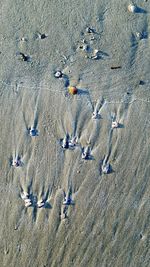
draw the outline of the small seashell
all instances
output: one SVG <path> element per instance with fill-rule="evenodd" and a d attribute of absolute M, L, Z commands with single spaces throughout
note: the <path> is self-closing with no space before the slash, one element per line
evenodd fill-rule
<path fill-rule="evenodd" d="M 27 198 L 23 200 L 27 203 L 32 201 L 30 199 L 30 198 Z"/>
<path fill-rule="evenodd" d="M 14 230 L 18 230 L 18 227 L 19 226 L 15 225 Z"/>
<path fill-rule="evenodd" d="M 120 127 L 119 126 L 119 125 L 118 121 L 112 121 L 112 129 Z"/>
<path fill-rule="evenodd" d="M 86 30 L 87 33 L 95 33 L 95 29 L 90 27 L 87 27 Z"/>
<path fill-rule="evenodd" d="M 62 73 L 61 71 L 56 71 L 54 74 L 55 78 L 61 78 L 63 74 Z"/>
<path fill-rule="evenodd" d="M 9 252 L 9 249 L 6 248 L 4 251 L 4 253 L 6 256 Z"/>
<path fill-rule="evenodd" d="M 62 144 L 62 148 L 66 148 L 64 149 L 68 148 L 68 141 L 64 140 L 63 140 Z"/>
<path fill-rule="evenodd" d="M 81 49 L 86 52 L 87 52 L 89 48 L 87 44 L 84 44 L 80 46 L 80 50 Z"/>
<path fill-rule="evenodd" d="M 48 38 L 47 37 L 47 35 L 45 34 L 39 34 L 39 38 L 42 39 Z"/>
<path fill-rule="evenodd" d="M 87 159 L 88 157 L 88 156 L 84 151 L 82 154 L 82 159 Z"/>
<path fill-rule="evenodd" d="M 29 207 L 33 205 L 32 204 L 31 199 L 27 198 L 25 200 L 24 198 L 24 203 L 25 207 Z"/>
<path fill-rule="evenodd" d="M 107 163 L 106 164 L 102 166 L 102 171 L 104 174 L 108 174 L 110 170 L 110 165 L 111 164 Z"/>
<path fill-rule="evenodd" d="M 136 36 L 139 40 L 144 39 L 148 37 L 148 33 L 146 32 L 136 32 Z"/>
<path fill-rule="evenodd" d="M 30 56 L 26 55 L 25 54 L 21 52 L 17 52 L 16 55 L 19 56 L 20 59 L 27 62 L 31 62 L 31 60 Z"/>
<path fill-rule="evenodd" d="M 24 191 L 24 192 L 21 193 L 21 198 L 24 200 L 29 199 L 29 194 L 28 193 Z"/>
<path fill-rule="evenodd" d="M 136 32 L 136 37 L 140 39 L 142 38 L 142 34 L 140 32 Z"/>
<path fill-rule="evenodd" d="M 23 37 L 19 40 L 23 42 L 27 41 L 27 38 L 26 37 Z"/>
<path fill-rule="evenodd" d="M 62 148 L 67 149 L 69 146 L 69 139 L 68 141 L 69 137 L 67 133 L 66 135 L 62 141 Z"/>
<path fill-rule="evenodd" d="M 69 142 L 69 147 L 70 147 L 72 148 L 76 146 L 78 139 L 76 136 L 72 138 Z"/>
<path fill-rule="evenodd" d="M 67 200 L 64 200 L 63 203 L 63 205 L 67 205 Z"/>
<path fill-rule="evenodd" d="M 98 59 L 99 57 L 99 50 L 98 49 L 94 49 L 93 54 L 91 57 L 93 59 Z"/>
<path fill-rule="evenodd" d="M 73 202 L 71 198 L 72 197 L 67 196 L 69 197 L 65 197 L 63 203 L 63 205 L 71 205 Z"/>
<path fill-rule="evenodd" d="M 78 90 L 75 86 L 69 86 L 68 88 L 68 92 L 73 95 L 77 94 Z"/>
<path fill-rule="evenodd" d="M 45 204 L 45 203 L 42 199 L 38 201 L 37 204 L 38 208 L 40 208 L 44 206 Z"/>
<path fill-rule="evenodd" d="M 44 34 L 42 34 L 38 32 L 38 33 L 35 34 L 35 37 L 40 39 L 44 39 L 48 37 L 49 36 L 43 33 Z"/>
<path fill-rule="evenodd" d="M 21 161 L 20 160 L 16 158 L 16 159 L 13 160 L 12 165 L 12 166 L 17 167 L 19 167 L 21 165 Z"/>
<path fill-rule="evenodd" d="M 99 116 L 98 111 L 94 111 L 92 115 L 92 119 L 98 119 Z"/>
<path fill-rule="evenodd" d="M 31 127 L 31 129 L 29 131 L 30 136 L 34 137 L 37 136 L 38 136 L 38 130 L 33 127 Z"/>
<path fill-rule="evenodd" d="M 87 147 L 83 149 L 82 155 L 82 159 L 86 159 L 85 160 L 89 159 L 89 148 Z"/>
<path fill-rule="evenodd" d="M 80 45 L 79 46 L 80 49 L 86 52 L 88 52 L 89 48 L 88 44 L 87 44 L 85 39 L 84 38 L 81 42 L 83 43 Z"/>
<path fill-rule="evenodd" d="M 95 37 L 93 36 L 92 35 L 90 39 L 91 41 L 95 40 Z"/>
<path fill-rule="evenodd" d="M 31 201 L 25 201 L 25 205 L 24 203 L 25 207 L 27 207 L 27 208 L 32 206 L 32 205 Z"/>
<path fill-rule="evenodd" d="M 86 42 L 85 38 L 84 40 L 83 38 L 82 43 L 84 43 L 85 45 Z"/>
<path fill-rule="evenodd" d="M 137 6 L 133 4 L 129 4 L 128 7 L 128 11 L 132 13 L 135 13 L 137 10 Z"/>

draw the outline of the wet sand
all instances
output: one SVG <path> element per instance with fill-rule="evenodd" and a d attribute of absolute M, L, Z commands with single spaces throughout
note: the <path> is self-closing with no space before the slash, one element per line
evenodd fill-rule
<path fill-rule="evenodd" d="M 136 13 L 130 13 L 127 9 L 129 2 L 117 0 L 105 1 L 74 1 L 70 0 L 44 1 L 13 1 L 7 0 L 2 2 L 1 27 L 1 38 L 0 105 L 0 112 L 1 116 L 0 125 L 1 133 L 0 144 L 0 189 L 1 203 L 0 220 L 1 224 L 0 231 L 1 242 L 0 246 L 1 266 L 18 267 L 22 266 L 49 267 L 85 267 L 148 267 L 150 256 L 149 242 L 150 238 L 149 206 L 150 202 L 150 183 L 149 179 L 150 169 L 150 67 L 149 61 L 150 55 L 149 40 L 150 24 L 150 1 L 135 1 L 141 9 Z M 63 149 L 61 141 L 68 133 L 69 137 L 78 137 L 76 146 L 72 149 Z M 110 167 L 109 174 L 104 174 L 101 169 L 101 164 L 105 156 Z M 64 193 L 70 192 L 73 203 L 67 206 L 63 205 Z M 23 192 L 27 192 L 32 203 L 30 207 L 25 207 L 25 202 L 21 197 Z M 85 146 L 90 148 L 90 157 L 86 160 L 82 159 L 82 153 Z M 68 85 L 77 87 L 78 92 L 75 96 L 68 93 Z M 38 135 L 33 137 L 29 135 L 32 125 L 37 129 Z M 20 166 L 16 167 L 11 164 L 16 157 L 20 156 Z M 112 116 L 119 122 L 119 127 L 112 129 Z M 54 74 L 59 69 L 64 75 L 60 78 L 56 78 Z M 39 208 L 37 202 L 42 199 L 45 201 L 43 207 Z M 92 115 L 95 110 L 99 113 L 99 117 L 93 120 Z M 97 59 L 92 58 L 95 50 L 99 50 Z M 25 55 L 26 59 L 18 53 Z M 88 27 L 92 29 L 90 33 Z"/>

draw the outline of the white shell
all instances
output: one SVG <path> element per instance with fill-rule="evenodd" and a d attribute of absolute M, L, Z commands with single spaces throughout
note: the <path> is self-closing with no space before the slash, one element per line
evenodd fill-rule
<path fill-rule="evenodd" d="M 139 32 L 136 32 L 136 36 L 139 38 L 143 37 L 141 36 L 143 35 Z"/>
<path fill-rule="evenodd" d="M 87 159 L 88 158 L 88 154 L 85 150 L 82 154 L 82 159 Z"/>
<path fill-rule="evenodd" d="M 61 78 L 62 76 L 62 72 L 60 71 L 56 71 L 54 75 L 56 79 L 57 78 Z"/>
<path fill-rule="evenodd" d="M 62 142 L 62 146 L 63 148 L 67 148 L 68 144 L 67 146 L 67 141 L 65 137 Z"/>
<path fill-rule="evenodd" d="M 90 27 L 87 27 L 86 30 L 87 33 L 94 33 L 95 31 L 95 29 Z"/>
<path fill-rule="evenodd" d="M 27 41 L 27 38 L 26 37 L 22 37 L 21 40 L 23 42 Z"/>
<path fill-rule="evenodd" d="M 31 128 L 29 132 L 30 136 L 33 137 L 38 135 L 38 132 L 36 128 L 32 127 Z"/>
<path fill-rule="evenodd" d="M 32 205 L 31 201 L 25 201 L 25 207 L 30 207 Z"/>
<path fill-rule="evenodd" d="M 15 158 L 12 163 L 12 166 L 17 167 L 18 167 L 19 163 Z"/>
<path fill-rule="evenodd" d="M 93 59 L 98 59 L 99 55 L 97 54 L 99 54 L 99 50 L 98 49 L 94 49 L 93 54 L 91 57 Z"/>
<path fill-rule="evenodd" d="M 73 147 L 77 144 L 78 138 L 77 137 L 73 137 L 69 142 L 69 147 Z"/>
<path fill-rule="evenodd" d="M 136 37 L 140 40 L 146 38 L 147 38 L 147 32 L 136 32 Z"/>
<path fill-rule="evenodd" d="M 94 111 L 92 115 L 92 119 L 97 119 L 98 117 L 98 111 Z"/>
<path fill-rule="evenodd" d="M 65 197 L 63 203 L 63 205 L 71 205 L 72 204 L 72 200 L 68 197 Z"/>
<path fill-rule="evenodd" d="M 24 203 L 28 203 L 32 201 L 28 198 L 27 198 L 23 200 L 26 202 Z"/>
<path fill-rule="evenodd" d="M 40 208 L 44 206 L 45 204 L 43 200 L 39 200 L 37 203 L 38 208 Z"/>
<path fill-rule="evenodd" d="M 118 121 L 112 121 L 112 129 L 117 128 L 118 128 L 119 124 Z"/>
<path fill-rule="evenodd" d="M 86 44 L 84 44 L 82 48 L 83 51 L 87 51 L 88 49 L 88 45 Z"/>
<path fill-rule="evenodd" d="M 16 157 L 17 158 L 14 158 L 12 162 L 12 166 L 17 167 L 21 166 L 21 162 L 20 158 Z"/>
<path fill-rule="evenodd" d="M 102 171 L 105 175 L 106 174 L 109 172 L 109 168 L 110 168 L 109 164 L 105 164 L 107 165 L 102 166 Z"/>
<path fill-rule="evenodd" d="M 24 200 L 28 199 L 29 195 L 27 192 L 23 192 L 22 194 L 21 192 L 21 198 Z"/>
<path fill-rule="evenodd" d="M 93 55 L 98 55 L 96 54 L 100 51 L 97 49 L 95 49 L 93 53 Z"/>
<path fill-rule="evenodd" d="M 63 205 L 66 205 L 67 204 L 67 200 L 64 200 L 63 203 Z"/>
<path fill-rule="evenodd" d="M 48 35 L 44 33 L 36 32 L 35 36 L 36 38 L 37 40 L 37 38 L 42 39 L 44 39 L 48 37 Z"/>
<path fill-rule="evenodd" d="M 128 7 L 128 11 L 132 13 L 135 13 L 137 9 L 137 7 L 133 4 L 129 4 Z"/>

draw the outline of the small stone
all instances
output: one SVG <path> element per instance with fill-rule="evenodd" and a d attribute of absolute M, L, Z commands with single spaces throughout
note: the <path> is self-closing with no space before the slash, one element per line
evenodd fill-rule
<path fill-rule="evenodd" d="M 140 232 L 140 239 L 144 238 L 143 237 L 143 236 Z"/>
<path fill-rule="evenodd" d="M 22 61 L 30 62 L 31 60 L 30 56 L 23 54 L 25 53 L 20 52 L 16 53 L 17 57 L 18 55 L 19 57 Z"/>
<path fill-rule="evenodd" d="M 146 83 L 144 81 L 140 80 L 139 85 L 144 85 Z"/>

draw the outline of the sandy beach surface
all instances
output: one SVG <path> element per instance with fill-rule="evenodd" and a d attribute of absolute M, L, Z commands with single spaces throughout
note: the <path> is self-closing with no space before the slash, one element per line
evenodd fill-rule
<path fill-rule="evenodd" d="M 128 10 L 129 1 L 125 0 L 61 0 L 32 0 L 1 0 L 1 11 L 0 38 L 1 42 L 0 55 L 1 64 L 0 75 L 0 234 L 0 267 L 148 267 L 150 263 L 150 1 L 134 0 L 136 7 L 133 13 Z M 77 94 L 73 95 L 68 90 L 69 86 L 77 88 Z M 68 148 L 63 148 L 63 140 L 66 136 Z M 88 149 L 87 158 L 83 159 L 86 149 Z M 76 137 L 74 147 L 70 142 Z M 108 167 L 108 173 L 104 173 L 104 167 Z M 55 77 L 58 70 L 61 78 Z M 64 204 L 67 198 L 69 205 Z M 116 122 L 116 128 L 111 125 Z M 34 128 L 31 134 L 30 127 Z"/>

